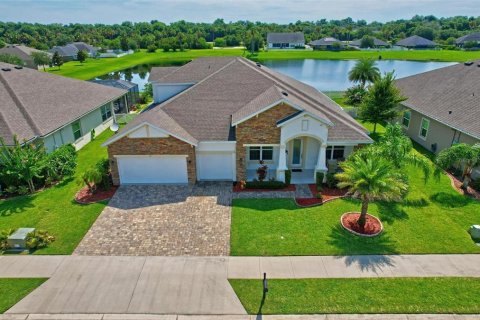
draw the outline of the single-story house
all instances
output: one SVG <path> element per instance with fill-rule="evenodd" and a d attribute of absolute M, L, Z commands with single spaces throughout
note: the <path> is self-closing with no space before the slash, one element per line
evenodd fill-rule
<path fill-rule="evenodd" d="M 434 48 L 438 45 L 435 42 L 425 38 L 415 35 L 412 36 L 404 39 L 403 39 L 397 42 L 396 45 L 410 49 L 419 49 Z"/>
<path fill-rule="evenodd" d="M 79 51 L 86 51 L 89 57 L 95 57 L 97 54 L 98 48 L 84 42 L 74 42 L 70 44 L 74 45 Z"/>
<path fill-rule="evenodd" d="M 114 101 L 113 106 L 114 104 L 114 110 L 116 114 L 124 114 L 129 113 L 131 106 L 137 103 L 139 99 L 139 89 L 138 84 L 124 80 L 118 79 L 97 79 L 93 80 L 90 80 L 91 82 L 112 87 L 118 88 L 127 91 L 126 95 L 118 100 Z"/>
<path fill-rule="evenodd" d="M 39 50 L 22 45 L 12 44 L 10 44 L 5 46 L 5 47 L 0 49 L 0 54 L 9 54 L 15 56 L 19 58 L 24 62 L 24 66 L 33 69 L 37 69 L 38 67 L 35 63 L 32 56 L 31 57 L 32 53 L 37 52 L 44 52 Z"/>
<path fill-rule="evenodd" d="M 339 40 L 333 37 L 326 37 L 324 38 L 312 41 L 309 44 L 313 49 L 318 50 L 327 50 L 338 49 L 344 46 L 344 44 Z"/>
<path fill-rule="evenodd" d="M 4 63 L 0 63 L 0 136 L 7 145 L 12 145 L 14 135 L 22 142 L 42 142 L 49 153 L 62 145 L 72 143 L 78 150 L 91 140 L 91 131 L 94 130 L 97 135 L 111 125 L 114 117 L 113 102 L 125 95 L 126 91 L 93 83 L 55 75 L 26 68 L 17 67 Z"/>
<path fill-rule="evenodd" d="M 396 85 L 408 100 L 402 102 L 403 115 L 401 121 L 406 133 L 416 142 L 435 153 L 447 148 L 456 143 L 464 143 L 471 144 L 480 143 L 480 60 L 474 63 L 458 64 L 396 80 Z M 477 170 L 476 174 L 480 176 L 480 170 Z"/>
<path fill-rule="evenodd" d="M 305 40 L 303 32 L 294 32 L 290 33 L 267 33 L 267 47 L 270 49 L 290 49 L 297 48 L 305 46 Z"/>
<path fill-rule="evenodd" d="M 367 130 L 359 124 L 336 103 L 314 88 L 262 65 L 239 57 L 210 57 L 196 59 L 180 67 L 153 68 L 150 76 L 157 105 L 142 113 L 115 135 L 103 144 L 107 147 L 115 184 L 170 183 L 182 184 L 205 180 L 241 181 L 254 179 L 261 160 L 268 166 L 268 178 L 284 181 L 286 170 L 292 170 L 292 183 L 314 183 L 316 172 L 325 172 L 338 161 L 344 160 L 357 146 L 372 143 Z"/>
<path fill-rule="evenodd" d="M 384 41 L 374 37 L 372 37 L 374 45 L 374 48 L 385 48 L 390 46 L 390 44 Z M 359 48 L 361 47 L 362 39 L 356 39 L 358 40 L 354 40 L 349 43 L 351 46 Z"/>
<path fill-rule="evenodd" d="M 68 44 L 64 46 L 55 46 L 48 51 L 52 54 L 52 55 L 56 53 L 56 52 L 62 57 L 64 61 L 69 61 L 76 60 L 77 58 L 78 49 L 75 45 L 71 44 Z"/>
<path fill-rule="evenodd" d="M 466 44 L 464 43 L 476 43 L 478 48 L 479 46 L 480 48 L 480 32 L 476 32 L 476 33 L 469 34 L 461 37 L 456 40 L 456 45 L 462 47 Z"/>

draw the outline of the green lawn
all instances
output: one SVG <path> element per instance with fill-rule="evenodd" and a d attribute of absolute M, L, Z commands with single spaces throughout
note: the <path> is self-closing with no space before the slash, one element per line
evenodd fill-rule
<path fill-rule="evenodd" d="M 249 314 L 314 314 L 337 313 L 455 313 L 480 313 L 480 301 L 478 293 L 480 289 L 480 278 L 358 278 L 356 279 L 322 279 L 268 280 L 269 290 L 262 306 L 262 280 L 229 280 L 234 290 Z"/>
<path fill-rule="evenodd" d="M 0 280 L 0 314 L 3 313 L 43 283 L 47 279 L 39 278 L 5 278 Z"/>
<path fill-rule="evenodd" d="M 480 247 L 473 242 L 467 231 L 470 225 L 480 222 L 480 202 L 458 194 L 451 186 L 447 176 L 442 175 L 439 180 L 432 177 L 425 183 L 421 170 L 411 167 L 409 171 L 410 191 L 406 199 L 401 203 L 390 203 L 378 202 L 370 204 L 369 213 L 379 217 L 384 225 L 384 231 L 380 236 L 373 238 L 362 238 L 352 235 L 341 227 L 339 221 L 341 215 L 346 212 L 360 210 L 360 202 L 352 199 L 339 199 L 314 208 L 298 208 L 292 199 L 236 199 L 233 202 L 231 234 L 231 254 L 239 256 L 321 255 L 384 254 L 462 253 L 480 253 Z M 385 129 L 378 125 L 377 130 L 381 132 Z"/>
<path fill-rule="evenodd" d="M 54 187 L 30 196 L 19 197 L 8 200 L 0 200 L 0 230 L 4 229 L 24 227 L 33 227 L 49 231 L 57 239 L 49 247 L 35 252 L 37 254 L 71 254 L 105 206 L 105 202 L 87 205 L 78 205 L 73 199 L 75 194 L 81 187 L 80 176 L 86 169 L 96 163 L 99 159 L 108 157 L 106 149 L 99 146 L 112 134 L 110 130 L 106 131 L 98 136 L 96 140 L 90 143 L 78 152 L 78 165 L 75 176 L 66 180 Z"/>
<path fill-rule="evenodd" d="M 65 63 L 59 70 L 56 68 L 50 68 L 49 72 L 74 78 L 86 80 L 114 71 L 121 70 L 143 64 L 167 65 L 182 64 L 192 59 L 207 56 L 240 56 L 245 55 L 250 57 L 251 59 L 260 61 L 272 59 L 357 59 L 363 57 L 369 57 L 377 59 L 380 54 L 383 59 L 413 60 L 426 61 L 456 61 L 461 62 L 480 58 L 480 52 L 470 51 L 425 50 L 413 51 L 387 51 L 383 52 L 367 51 L 344 51 L 340 52 L 320 51 L 275 51 L 261 52 L 255 55 L 251 56 L 242 49 L 205 49 L 201 50 L 190 50 L 182 52 L 170 52 L 166 53 L 159 50 L 154 53 L 149 53 L 144 50 L 118 58 L 98 59 L 88 59 L 84 64 L 74 61 Z"/>

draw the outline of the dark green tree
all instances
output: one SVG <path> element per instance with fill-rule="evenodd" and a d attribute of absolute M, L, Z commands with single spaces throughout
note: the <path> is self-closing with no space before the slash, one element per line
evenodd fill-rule
<path fill-rule="evenodd" d="M 52 65 L 58 67 L 59 70 L 61 66 L 65 62 L 63 61 L 63 57 L 57 52 L 55 52 L 52 57 Z"/>
<path fill-rule="evenodd" d="M 42 66 L 44 71 L 45 71 L 45 66 L 47 66 L 51 64 L 51 57 L 48 53 L 44 52 L 32 52 L 31 56 L 32 56 L 34 63 L 38 66 Z"/>

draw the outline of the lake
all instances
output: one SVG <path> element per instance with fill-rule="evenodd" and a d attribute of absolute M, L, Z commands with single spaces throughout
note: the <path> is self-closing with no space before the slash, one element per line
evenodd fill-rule
<path fill-rule="evenodd" d="M 348 72 L 355 64 L 357 60 L 326 60 L 306 59 L 304 60 L 272 60 L 262 61 L 263 64 L 274 70 L 281 72 L 316 88 L 321 91 L 344 91 L 353 84 L 348 80 Z M 451 62 L 424 62 L 391 60 L 379 60 L 377 64 L 382 73 L 395 70 L 396 78 L 400 78 L 420 73 L 455 64 Z M 140 90 L 143 90 L 145 85 L 148 81 L 149 73 L 151 69 L 152 65 L 140 65 L 135 67 L 111 73 L 99 77 L 96 79 L 120 79 L 130 81 L 138 84 Z"/>

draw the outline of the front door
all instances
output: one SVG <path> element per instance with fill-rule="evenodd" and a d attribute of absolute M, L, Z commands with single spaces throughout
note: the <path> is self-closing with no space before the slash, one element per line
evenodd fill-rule
<path fill-rule="evenodd" d="M 302 139 L 296 138 L 298 139 L 293 139 L 292 154 L 292 167 L 301 167 L 302 165 L 302 151 L 303 147 L 302 143 Z"/>

